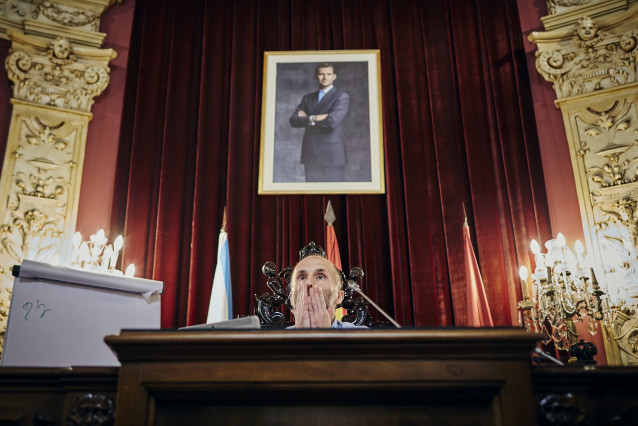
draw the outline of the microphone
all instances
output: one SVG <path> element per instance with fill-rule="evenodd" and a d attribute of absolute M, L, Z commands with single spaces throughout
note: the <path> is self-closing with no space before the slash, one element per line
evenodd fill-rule
<path fill-rule="evenodd" d="M 533 352 L 537 354 L 542 358 L 549 360 L 558 365 L 562 366 L 566 365 L 564 363 L 548 354 L 540 349 L 541 348 L 536 347 Z"/>
<path fill-rule="evenodd" d="M 360 294 L 364 299 L 378 310 L 382 314 L 394 325 L 398 328 L 402 328 L 403 327 L 399 324 L 391 317 L 380 307 L 374 302 L 363 292 L 358 284 L 352 280 L 348 280 L 347 285 L 353 290 Z"/>

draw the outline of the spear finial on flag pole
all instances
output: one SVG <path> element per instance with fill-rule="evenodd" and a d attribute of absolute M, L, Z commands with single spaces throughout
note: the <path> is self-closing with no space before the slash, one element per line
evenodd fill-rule
<path fill-rule="evenodd" d="M 326 212 L 324 218 L 325 221 L 327 222 L 328 226 L 332 226 L 336 218 L 333 208 L 331 204 L 331 201 L 329 200 L 327 205 Z"/>

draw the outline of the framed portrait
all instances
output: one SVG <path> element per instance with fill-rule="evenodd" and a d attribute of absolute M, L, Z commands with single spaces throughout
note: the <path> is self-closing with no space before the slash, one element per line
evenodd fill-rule
<path fill-rule="evenodd" d="M 258 194 L 385 193 L 382 112 L 379 50 L 345 50 L 341 51 L 303 51 L 265 52 L 264 65 L 259 179 Z"/>

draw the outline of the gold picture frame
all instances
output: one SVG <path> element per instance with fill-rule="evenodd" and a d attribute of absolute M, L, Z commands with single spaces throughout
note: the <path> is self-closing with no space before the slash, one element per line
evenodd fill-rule
<path fill-rule="evenodd" d="M 345 50 L 341 51 L 303 51 L 265 52 L 264 61 L 261 136 L 258 194 L 310 194 L 385 193 L 385 187 L 380 62 L 380 50 Z M 333 76 L 321 77 L 335 80 L 333 86 L 322 103 L 316 97 L 321 83 L 327 86 L 326 80 L 318 81 L 319 69 Z M 333 168 L 318 178 L 309 171 L 311 161 L 323 168 L 327 164 L 336 167 L 337 173 L 332 172 Z M 329 63 L 332 67 L 319 67 Z M 304 159 L 302 164 L 302 147 L 304 151 Z"/>

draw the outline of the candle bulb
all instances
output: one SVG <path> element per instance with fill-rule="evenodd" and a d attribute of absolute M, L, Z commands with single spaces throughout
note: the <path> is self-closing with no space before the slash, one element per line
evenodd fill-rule
<path fill-rule="evenodd" d="M 97 245 L 102 246 L 106 244 L 107 240 L 105 236 L 105 233 L 103 229 L 100 229 L 97 233 L 95 238 L 96 242 Z"/>
<path fill-rule="evenodd" d="M 572 251 L 570 250 L 572 249 L 567 248 L 565 252 L 565 259 L 569 270 L 572 271 L 578 271 L 578 262 L 576 257 Z"/>
<path fill-rule="evenodd" d="M 111 260 L 111 257 L 113 253 L 113 249 L 111 245 L 109 244 L 104 250 L 100 264 L 100 269 L 103 271 L 107 271 L 109 268 Z"/>
<path fill-rule="evenodd" d="M 528 275 L 528 271 L 526 267 L 525 266 L 521 266 L 519 270 L 519 276 L 521 280 L 522 286 L 522 296 L 524 300 L 529 298 L 528 286 L 527 283 Z"/>
<path fill-rule="evenodd" d="M 79 250 L 79 263 L 80 267 L 84 267 L 87 262 L 91 260 L 91 256 L 87 242 L 83 242 L 80 247 Z"/>
<path fill-rule="evenodd" d="M 76 231 L 72 238 L 72 248 L 71 265 L 77 265 L 79 262 L 79 249 L 82 242 L 82 238 L 80 233 Z"/>
<path fill-rule="evenodd" d="M 566 262 L 565 255 L 566 240 L 563 234 L 559 232 L 556 239 L 558 249 L 560 254 L 560 259 L 558 259 L 564 263 Z"/>
<path fill-rule="evenodd" d="M 564 247 L 566 244 L 566 240 L 563 234 L 559 232 L 557 235 L 556 240 L 560 247 Z"/>
<path fill-rule="evenodd" d="M 540 247 L 539 243 L 535 240 L 532 240 L 531 244 L 531 248 L 533 255 L 534 253 L 535 265 L 535 270 L 538 271 L 545 267 L 545 257 L 540 251 Z"/>
<path fill-rule="evenodd" d="M 540 253 L 540 246 L 538 242 L 534 239 L 533 239 L 530 246 L 533 254 L 537 254 Z"/>
<path fill-rule="evenodd" d="M 115 270 L 117 262 L 119 254 L 119 252 L 123 245 L 123 239 L 122 235 L 119 235 L 114 242 L 114 248 L 110 261 L 110 268 Z"/>
<path fill-rule="evenodd" d="M 119 235 L 115 240 L 114 245 L 114 249 L 118 251 L 122 248 L 123 244 L 123 239 L 122 235 Z"/>
<path fill-rule="evenodd" d="M 126 269 L 125 273 L 125 277 L 133 277 L 135 273 L 135 266 L 134 264 L 130 264 Z"/>

